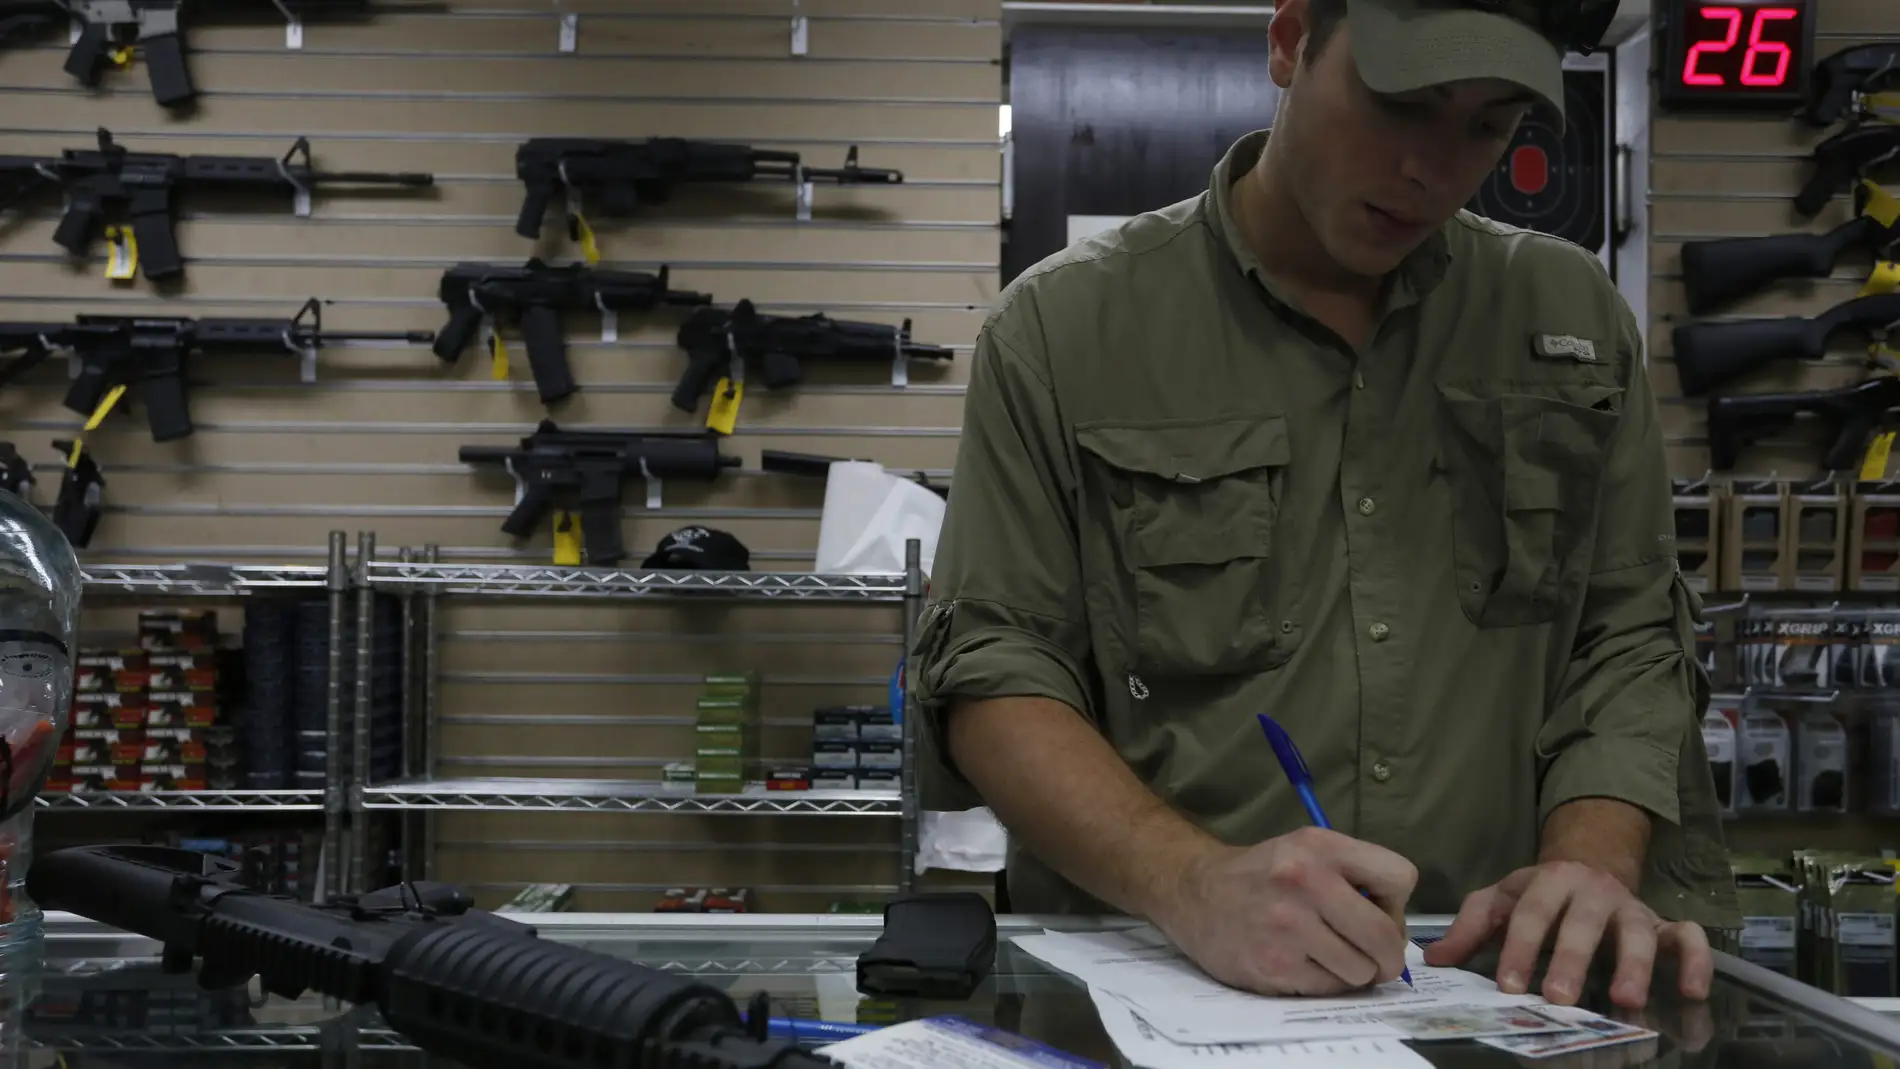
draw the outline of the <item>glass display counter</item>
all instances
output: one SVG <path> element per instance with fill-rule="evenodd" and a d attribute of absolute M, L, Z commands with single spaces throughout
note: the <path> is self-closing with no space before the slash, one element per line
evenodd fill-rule
<path fill-rule="evenodd" d="M 326 1004 L 321 998 L 279 999 L 251 989 L 200 992 L 192 978 L 162 975 L 152 942 L 59 914 L 49 917 L 46 962 L 32 1007 L 9 1007 L 5 1028 L 25 1048 L 13 1064 L 71 1069 L 179 1069 L 219 1064 L 367 1069 L 445 1069 L 449 1063 L 429 1060 L 367 1011 Z M 549 915 L 524 916 L 550 938 L 696 978 L 727 990 L 742 1003 L 759 991 L 771 995 L 774 1015 L 879 1024 L 952 1013 L 1022 1033 L 1110 1065 L 1123 1065 L 1103 1033 L 1085 989 L 1011 946 L 1010 936 L 1044 929 L 1082 930 L 1125 925 L 1127 921 L 1015 916 L 1001 918 L 996 971 L 971 1000 L 958 1003 L 863 998 L 855 991 L 855 959 L 878 935 L 882 919 L 874 916 Z M 1860 1006 L 1723 955 L 1714 994 L 1706 1003 L 1683 1003 L 1662 980 L 1641 1022 L 1661 1034 L 1656 1040 L 1523 1064 L 1561 1069 L 1654 1066 L 1819 1069 L 1900 1065 L 1900 1018 L 1885 1012 L 1890 1005 Z M 1436 1066 L 1481 1067 L 1518 1065 L 1515 1056 L 1473 1044 L 1431 1044 L 1418 1047 Z M 1414 918 L 1413 936 L 1429 938 L 1441 932 L 1448 918 Z"/>

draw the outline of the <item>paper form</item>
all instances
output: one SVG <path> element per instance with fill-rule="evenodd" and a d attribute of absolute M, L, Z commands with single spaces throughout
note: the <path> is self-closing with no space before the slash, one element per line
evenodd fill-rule
<path fill-rule="evenodd" d="M 1119 997 L 1098 990 L 1091 993 L 1105 1031 L 1123 1057 L 1140 1069 L 1404 1069 L 1430 1066 L 1429 1061 L 1394 1038 L 1363 1037 L 1268 1043 L 1190 1045 L 1175 1042 L 1153 1028 Z"/>

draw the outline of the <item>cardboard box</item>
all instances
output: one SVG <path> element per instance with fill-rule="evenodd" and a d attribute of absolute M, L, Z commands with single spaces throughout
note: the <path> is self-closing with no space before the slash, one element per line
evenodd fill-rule
<path fill-rule="evenodd" d="M 153 652 L 150 657 L 148 675 L 150 689 L 155 692 L 214 692 L 218 682 L 218 670 L 215 654 L 209 651 L 190 652 Z"/>
<path fill-rule="evenodd" d="M 155 609 L 140 611 L 138 621 L 139 645 L 148 650 L 177 650 L 214 649 L 220 644 L 216 610 L 194 609 Z"/>
<path fill-rule="evenodd" d="M 1792 583 L 1792 525 L 1789 521 L 1789 489 L 1786 484 L 1761 482 L 1735 485 L 1722 512 L 1724 527 L 1719 546 L 1722 557 L 1720 589 L 1730 591 L 1756 592 L 1789 589 Z"/>
<path fill-rule="evenodd" d="M 218 711 L 212 695 L 196 692 L 153 692 L 148 697 L 145 724 L 148 728 L 172 728 L 185 727 L 208 728 L 217 723 Z"/>

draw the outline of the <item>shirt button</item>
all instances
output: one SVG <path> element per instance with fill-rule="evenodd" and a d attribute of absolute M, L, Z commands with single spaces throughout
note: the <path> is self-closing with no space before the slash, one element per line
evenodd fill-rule
<path fill-rule="evenodd" d="M 1357 508 L 1360 514 L 1365 516 L 1369 516 L 1373 514 L 1376 508 L 1374 500 L 1369 497 L 1362 497 L 1357 503 Z"/>
<path fill-rule="evenodd" d="M 1389 628 L 1384 622 L 1376 622 L 1371 624 L 1368 630 L 1371 637 L 1374 641 L 1383 641 L 1389 636 Z"/>
<path fill-rule="evenodd" d="M 1387 782 L 1391 777 L 1392 772 L 1390 767 L 1385 761 L 1378 761 L 1372 767 L 1372 775 L 1375 780 L 1382 783 Z"/>
<path fill-rule="evenodd" d="M 1362 374 L 1356 371 L 1352 375 L 1352 384 L 1355 389 L 1365 389 L 1365 382 Z"/>

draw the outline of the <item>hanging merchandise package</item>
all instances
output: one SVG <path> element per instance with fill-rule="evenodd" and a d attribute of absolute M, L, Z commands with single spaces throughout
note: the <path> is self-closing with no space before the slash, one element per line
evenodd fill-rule
<path fill-rule="evenodd" d="M 892 475 L 879 464 L 844 460 L 830 465 L 814 570 L 822 574 L 899 574 L 905 570 L 905 541 L 915 539 L 921 542 L 921 567 L 926 576 L 930 573 L 946 507 L 944 499 L 918 483 Z"/>

